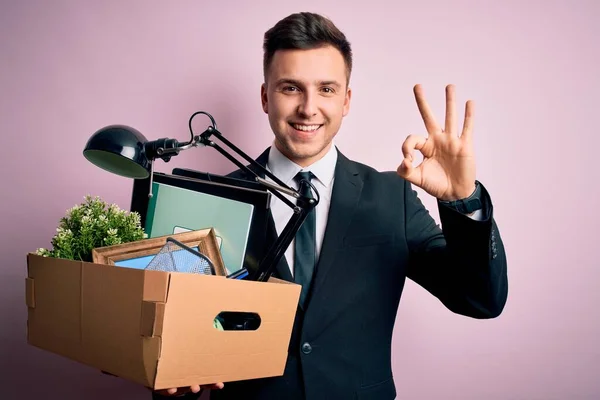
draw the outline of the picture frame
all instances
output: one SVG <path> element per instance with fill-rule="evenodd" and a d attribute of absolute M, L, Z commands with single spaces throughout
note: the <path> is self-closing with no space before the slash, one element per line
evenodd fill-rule
<path fill-rule="evenodd" d="M 199 252 L 210 259 L 214 266 L 216 276 L 226 276 L 227 274 L 220 252 L 217 238 L 213 228 L 195 230 L 173 234 L 126 243 L 96 248 L 92 250 L 92 259 L 94 263 L 105 264 L 120 267 L 126 267 L 139 269 L 143 269 L 150 261 L 163 247 L 167 243 L 167 239 L 171 238 Z"/>

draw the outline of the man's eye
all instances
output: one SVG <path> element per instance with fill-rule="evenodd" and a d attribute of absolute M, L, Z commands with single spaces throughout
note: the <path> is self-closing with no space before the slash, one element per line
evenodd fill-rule
<path fill-rule="evenodd" d="M 284 91 L 296 91 L 297 89 L 296 87 L 292 86 L 286 86 L 288 87 L 284 87 Z"/>
<path fill-rule="evenodd" d="M 333 88 L 329 87 L 324 87 L 322 90 L 326 93 L 330 93 L 328 94 L 334 93 L 334 92 Z"/>

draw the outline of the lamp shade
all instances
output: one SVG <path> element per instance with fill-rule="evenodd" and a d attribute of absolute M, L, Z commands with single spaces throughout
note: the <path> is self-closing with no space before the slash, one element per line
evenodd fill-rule
<path fill-rule="evenodd" d="M 136 179 L 144 179 L 150 176 L 150 162 L 146 156 L 144 147 L 147 140 L 140 132 L 131 127 L 123 125 L 109 125 L 97 131 L 91 136 L 86 145 L 83 152 L 84 157 L 95 165 L 107 171 L 123 176 Z"/>

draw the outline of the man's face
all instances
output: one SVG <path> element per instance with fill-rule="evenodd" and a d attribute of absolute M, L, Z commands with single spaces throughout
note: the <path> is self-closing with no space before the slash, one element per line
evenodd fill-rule
<path fill-rule="evenodd" d="M 266 82 L 261 87 L 261 97 L 264 112 L 268 114 L 269 121 L 275 136 L 275 145 L 287 157 L 301 166 L 308 166 L 321 158 L 329 150 L 332 140 L 339 130 L 343 118 L 349 111 L 351 92 L 346 83 L 346 67 L 342 54 L 332 46 L 308 50 L 280 50 L 275 53 L 266 77 Z"/>

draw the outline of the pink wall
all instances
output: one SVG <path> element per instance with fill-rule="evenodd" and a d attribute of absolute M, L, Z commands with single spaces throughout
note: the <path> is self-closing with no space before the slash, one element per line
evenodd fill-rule
<path fill-rule="evenodd" d="M 187 120 L 194 111 L 207 110 L 216 117 L 220 129 L 254 157 L 271 142 L 271 134 L 259 102 L 262 33 L 291 11 L 312 10 L 327 14 L 347 33 L 354 47 L 353 106 L 336 142 L 345 154 L 380 169 L 395 169 L 401 158 L 400 145 L 408 133 L 425 133 L 410 89 L 416 83 L 423 83 L 438 117 L 443 115 L 444 84 L 456 83 L 461 104 L 469 98 L 476 100 L 476 144 L 479 177 L 491 191 L 509 259 L 510 295 L 504 315 L 493 321 L 476 321 L 453 315 L 420 288 L 409 282 L 399 312 L 394 341 L 394 370 L 400 399 L 498 399 L 599 399 L 600 271 L 594 232 L 598 232 L 599 169 L 591 158 L 600 143 L 598 138 L 600 3 L 593 1 L 421 1 L 405 2 L 324 0 L 299 2 L 266 1 L 155 1 L 49 2 L 32 0 L 0 5 L 0 116 L 2 189 L 0 215 L 2 226 L 0 280 L 0 359 L 2 375 L 1 398 L 149 399 L 146 390 L 25 344 L 25 253 L 48 245 L 59 218 L 88 192 L 128 208 L 132 182 L 98 170 L 83 159 L 81 152 L 87 138 L 95 129 L 114 122 L 132 124 L 151 138 L 166 136 L 187 139 Z M 223 173 L 233 168 L 214 151 L 188 152 L 159 169 L 165 171 L 177 165 Z M 423 197 L 427 206 L 434 206 L 433 198 Z"/>

